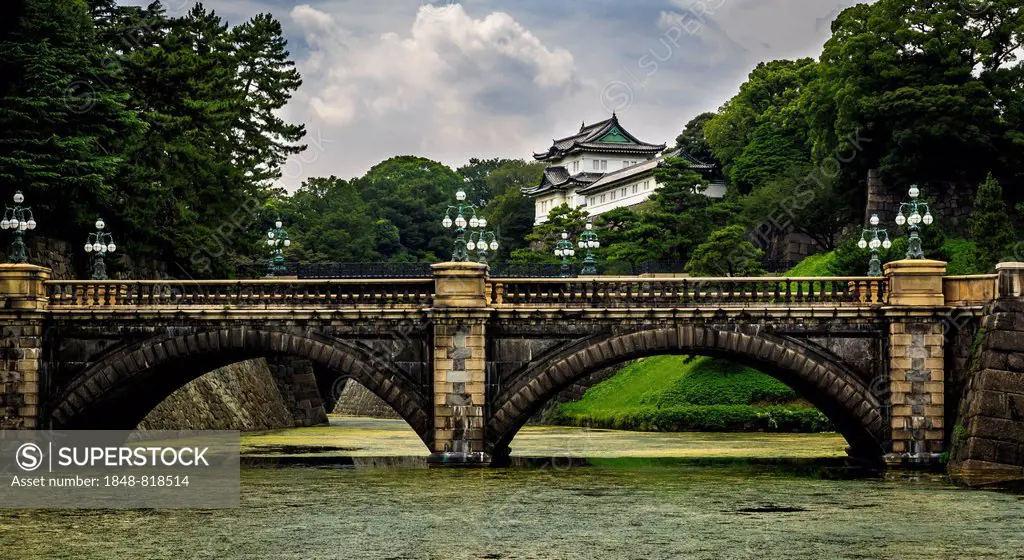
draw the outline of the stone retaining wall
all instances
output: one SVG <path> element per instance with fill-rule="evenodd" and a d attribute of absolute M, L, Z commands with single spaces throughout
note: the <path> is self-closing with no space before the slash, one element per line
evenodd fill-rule
<path fill-rule="evenodd" d="M 265 360 L 255 359 L 230 365 L 210 372 L 180 388 L 151 411 L 139 425 L 139 429 L 185 430 L 229 430 L 254 431 L 294 427 L 296 423 L 277 386 Z"/>
<path fill-rule="evenodd" d="M 960 406 L 959 419 L 953 431 L 953 450 L 951 458 L 950 473 L 971 479 L 1006 478 L 1024 478 L 1024 303 L 1012 305 L 1000 302 L 983 320 L 973 374 L 968 381 L 964 399 Z"/>
<path fill-rule="evenodd" d="M 332 413 L 341 415 L 391 419 L 397 419 L 402 418 L 389 405 L 356 381 L 350 380 L 345 382 Z"/>

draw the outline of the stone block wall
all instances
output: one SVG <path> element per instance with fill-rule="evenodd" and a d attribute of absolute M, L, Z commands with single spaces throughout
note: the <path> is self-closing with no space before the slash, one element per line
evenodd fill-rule
<path fill-rule="evenodd" d="M 333 413 L 348 416 L 353 416 L 390 419 L 400 419 L 401 417 L 396 411 L 376 395 L 354 380 L 347 380 L 338 397 Z"/>
<path fill-rule="evenodd" d="M 957 232 L 965 231 L 968 227 L 967 220 L 972 212 L 976 187 L 953 183 L 939 185 L 929 185 L 924 189 L 923 198 L 931 204 L 931 211 L 945 227 Z M 877 170 L 869 170 L 867 182 L 867 201 L 864 220 L 866 224 L 872 214 L 878 214 L 883 224 L 889 224 L 891 237 L 897 227 L 893 225 L 901 203 L 909 200 L 908 191 L 911 185 L 890 186 L 883 183 Z"/>
<path fill-rule="evenodd" d="M 890 374 L 892 441 L 892 454 L 914 460 L 926 461 L 944 450 L 945 434 L 944 401 L 945 397 L 944 374 L 944 344 L 943 325 L 935 321 L 922 321 L 896 320 L 890 324 Z"/>
<path fill-rule="evenodd" d="M 265 360 L 272 379 L 278 389 L 283 403 L 293 417 L 295 426 L 312 426 L 326 424 L 328 420 L 326 411 L 319 391 L 315 374 L 311 363 L 307 360 L 284 357 L 278 357 Z"/>
<path fill-rule="evenodd" d="M 26 254 L 30 263 L 52 269 L 52 280 L 63 280 L 83 279 L 89 277 L 90 258 L 82 249 L 80 245 L 73 245 L 65 241 L 32 235 L 26 236 Z M 136 258 L 121 252 L 106 256 L 109 276 L 114 279 L 165 279 L 171 277 L 170 268 L 167 263 L 144 258 Z"/>
<path fill-rule="evenodd" d="M 982 328 L 975 345 L 975 354 L 971 374 L 960 405 L 957 424 L 953 429 L 950 472 L 967 480 L 977 479 L 984 481 L 990 478 L 1024 478 L 1024 302 L 997 302 L 982 321 Z"/>
<path fill-rule="evenodd" d="M 254 431 L 294 427 L 296 423 L 279 390 L 265 360 L 256 359 L 233 364 L 207 373 L 174 392 L 149 413 L 139 425 L 139 429 L 184 430 L 229 430 Z"/>
<path fill-rule="evenodd" d="M 42 341 L 42 321 L 34 323 L 26 321 L 16 326 L 4 326 L 0 335 L 0 429 L 31 429 L 36 428 L 39 407 L 39 370 Z"/>

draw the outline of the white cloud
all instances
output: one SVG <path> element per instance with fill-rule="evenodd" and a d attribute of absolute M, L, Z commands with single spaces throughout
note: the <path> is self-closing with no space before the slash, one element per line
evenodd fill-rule
<path fill-rule="evenodd" d="M 545 119 L 563 101 L 572 97 L 580 88 L 573 55 L 563 48 L 549 47 L 507 13 L 494 12 L 481 19 L 474 19 L 459 4 L 440 9 L 422 5 L 408 30 L 359 35 L 346 28 L 343 17 L 306 5 L 296 6 L 289 15 L 304 37 L 309 51 L 297 61 L 305 82 L 286 112 L 290 119 L 306 122 L 309 129 L 321 129 L 324 137 L 335 139 L 344 153 L 332 153 L 329 164 L 345 169 L 364 169 L 394 154 L 413 153 L 458 164 L 472 155 L 502 154 L 519 157 Z M 310 167 L 319 168 L 327 164 L 326 158 Z"/>

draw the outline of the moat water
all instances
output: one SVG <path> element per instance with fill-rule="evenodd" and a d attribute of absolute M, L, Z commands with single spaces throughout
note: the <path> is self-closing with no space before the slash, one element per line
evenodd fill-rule
<path fill-rule="evenodd" d="M 958 488 L 940 475 L 874 475 L 844 467 L 844 441 L 838 435 L 710 434 L 649 434 L 561 428 L 526 428 L 513 443 L 515 457 L 543 457 L 509 469 L 426 469 L 426 450 L 402 421 L 334 418 L 330 427 L 290 430 L 244 436 L 241 508 L 234 510 L 0 510 L 0 559 L 357 559 L 604 559 L 706 558 L 710 559 L 819 558 L 910 559 L 1024 559 L 1024 495 Z"/>

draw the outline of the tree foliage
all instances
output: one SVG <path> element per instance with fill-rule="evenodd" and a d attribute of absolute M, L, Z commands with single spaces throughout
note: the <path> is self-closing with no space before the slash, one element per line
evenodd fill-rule
<path fill-rule="evenodd" d="M 997 263 L 1011 255 L 1011 248 L 1015 241 L 1016 237 L 1009 215 L 1008 207 L 1003 198 L 1002 186 L 990 173 L 985 182 L 979 186 L 974 203 L 974 211 L 970 219 L 971 234 L 977 245 L 978 268 L 988 272 Z"/>
<path fill-rule="evenodd" d="M 696 276 L 757 276 L 765 273 L 762 262 L 763 252 L 748 239 L 746 229 L 739 225 L 731 225 L 712 233 L 706 241 L 695 248 L 685 268 L 686 272 Z"/>

